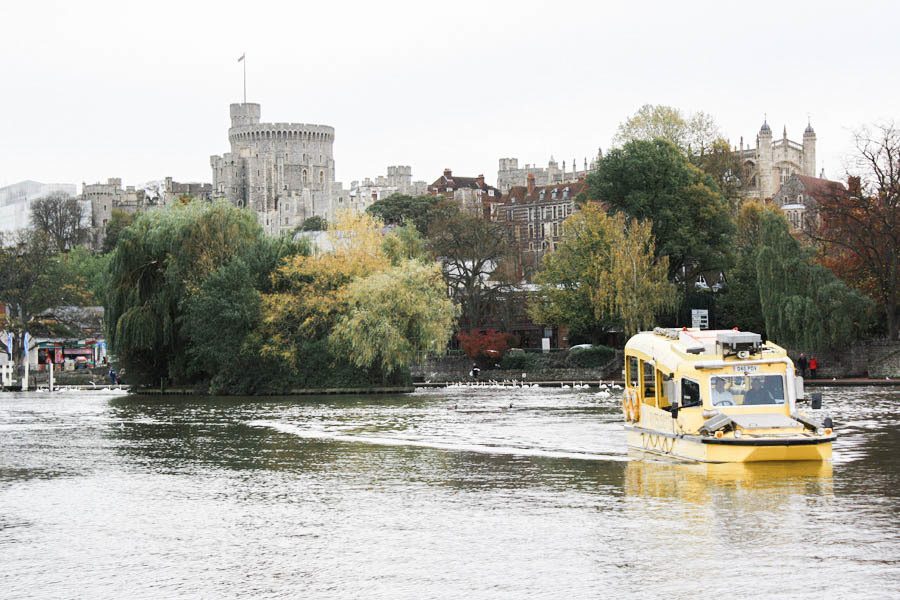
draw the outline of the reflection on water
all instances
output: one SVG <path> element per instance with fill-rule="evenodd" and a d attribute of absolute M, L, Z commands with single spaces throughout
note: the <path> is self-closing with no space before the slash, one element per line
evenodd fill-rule
<path fill-rule="evenodd" d="M 664 462 L 626 453 L 618 397 L 604 398 L 586 390 L 429 390 L 406 396 L 238 399 L 111 397 L 88 394 L 0 394 L 0 577 L 4 598 L 64 597 L 499 598 L 694 597 L 698 594 L 792 597 L 890 597 L 900 586 L 900 525 L 897 514 L 900 399 L 894 389 L 826 389 L 839 431 L 834 463 L 703 465 Z"/>
<path fill-rule="evenodd" d="M 724 464 L 694 464 L 658 462 L 652 457 L 635 455 L 635 460 L 629 462 L 625 471 L 625 490 L 628 495 L 671 499 L 700 505 L 710 503 L 714 497 L 720 503 L 721 498 L 741 494 L 750 494 L 758 501 L 756 507 L 767 505 L 767 499 L 773 498 L 777 503 L 794 496 L 807 496 L 826 497 L 833 494 L 833 467 L 831 462 L 791 462 Z"/>

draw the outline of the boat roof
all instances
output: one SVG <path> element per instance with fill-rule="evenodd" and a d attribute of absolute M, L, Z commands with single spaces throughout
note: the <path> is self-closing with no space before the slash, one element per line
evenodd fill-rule
<path fill-rule="evenodd" d="M 785 350 L 771 342 L 763 343 L 759 334 L 734 330 L 703 330 L 695 328 L 657 328 L 651 332 L 641 332 L 632 337 L 625 345 L 626 352 L 635 351 L 651 356 L 655 362 L 674 368 L 678 363 L 707 361 L 711 359 L 724 359 L 723 348 L 732 347 L 743 347 L 757 345 L 770 358 L 786 356 Z"/>

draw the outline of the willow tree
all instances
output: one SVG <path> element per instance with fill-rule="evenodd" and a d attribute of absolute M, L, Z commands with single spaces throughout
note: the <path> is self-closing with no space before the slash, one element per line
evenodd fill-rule
<path fill-rule="evenodd" d="M 381 221 L 367 214 L 343 213 L 329 227 L 329 247 L 312 256 L 296 256 L 285 261 L 272 275 L 273 290 L 261 297 L 263 315 L 259 335 L 263 339 L 262 354 L 267 360 L 279 361 L 298 387 L 351 387 L 401 381 L 409 375 L 405 370 L 415 353 L 445 344 L 454 312 L 444 284 L 434 277 L 440 272 L 437 263 L 427 264 L 421 260 L 421 239 L 412 229 L 384 235 Z"/>
<path fill-rule="evenodd" d="M 134 381 L 157 382 L 163 377 L 176 382 L 188 382 L 203 376 L 190 367 L 191 340 L 185 319 L 190 298 L 202 288 L 207 278 L 230 261 L 242 258 L 250 267 L 248 271 L 256 285 L 265 285 L 269 271 L 281 255 L 292 252 L 289 242 L 267 241 L 254 215 L 225 203 L 207 204 L 196 202 L 185 205 L 179 204 L 165 210 L 152 211 L 139 215 L 134 223 L 121 232 L 111 260 L 107 310 L 108 336 L 111 349 Z M 228 340 L 229 332 L 220 329 L 207 333 Z"/>
<path fill-rule="evenodd" d="M 581 211 L 564 221 L 562 240 L 557 249 L 546 257 L 535 279 L 541 287 L 535 299 L 529 306 L 529 314 L 536 322 L 568 325 L 574 331 L 598 340 L 599 334 L 613 326 L 623 326 L 628 334 L 652 326 L 657 312 L 673 307 L 676 297 L 675 288 L 667 280 L 668 262 L 666 257 L 656 257 L 651 223 L 627 219 L 621 214 L 607 215 L 598 204 L 586 204 Z"/>
<path fill-rule="evenodd" d="M 781 213 L 779 208 L 756 201 L 745 201 L 737 214 L 736 222 L 737 230 L 733 240 L 735 256 L 734 267 L 728 271 L 728 284 L 724 291 L 718 294 L 717 305 L 720 312 L 717 319 L 727 327 L 738 327 L 743 330 L 765 334 L 766 326 L 762 311 L 757 273 L 757 261 L 761 245 L 763 215 L 770 213 L 777 215 Z"/>
<path fill-rule="evenodd" d="M 844 346 L 862 335 L 869 327 L 872 308 L 872 301 L 849 287 L 826 268 L 815 262 L 811 250 L 801 245 L 790 233 L 788 224 L 782 215 L 765 211 L 760 217 L 760 246 L 756 256 L 757 283 L 762 313 L 768 337 L 783 345 L 810 350 L 826 350 Z"/>
<path fill-rule="evenodd" d="M 354 281 L 347 289 L 348 310 L 342 314 L 328 338 L 336 352 L 345 354 L 356 367 L 367 369 L 375 365 L 386 375 L 408 366 L 421 352 L 441 350 L 450 338 L 457 309 L 447 296 L 440 267 L 436 263 L 427 264 L 414 260 L 408 260 L 392 268 Z"/>
<path fill-rule="evenodd" d="M 273 289 L 262 296 L 262 333 L 266 341 L 262 349 L 265 355 L 282 361 L 289 370 L 302 371 L 306 353 L 300 350 L 314 340 L 324 340 L 347 306 L 347 287 L 353 280 L 387 269 L 391 263 L 382 246 L 381 222 L 367 214 L 346 212 L 338 215 L 328 232 L 329 248 L 310 256 L 295 256 L 286 260 L 272 273 Z"/>
<path fill-rule="evenodd" d="M 616 316 L 622 324 L 625 334 L 631 335 L 641 330 L 651 328 L 656 320 L 656 314 L 662 310 L 675 307 L 676 296 L 674 287 L 667 279 L 668 261 L 666 257 L 654 258 L 654 239 L 652 233 L 652 224 L 648 221 L 640 222 L 634 219 L 627 222 L 621 214 L 609 217 L 614 239 L 608 250 L 608 265 L 597 273 L 598 286 L 594 290 L 595 305 Z"/>

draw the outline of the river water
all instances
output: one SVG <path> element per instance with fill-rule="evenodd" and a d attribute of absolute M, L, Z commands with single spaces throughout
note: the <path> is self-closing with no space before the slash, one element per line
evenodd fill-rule
<path fill-rule="evenodd" d="M 0 394 L 0 598 L 29 598 L 549 598 L 668 597 L 896 598 L 900 585 L 900 395 L 896 388 L 823 388 L 839 434 L 833 462 L 701 466 L 642 460 L 627 453 L 617 394 L 603 398 L 595 390 L 450 388 L 394 397 L 234 398 L 147 398 L 92 392 Z"/>

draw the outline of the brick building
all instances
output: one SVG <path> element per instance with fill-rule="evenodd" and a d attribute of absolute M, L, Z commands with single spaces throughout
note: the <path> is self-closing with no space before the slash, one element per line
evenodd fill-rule
<path fill-rule="evenodd" d="M 576 197 L 586 198 L 587 185 L 584 179 L 574 182 L 536 186 L 534 175 L 528 174 L 527 186 L 512 186 L 496 208 L 497 220 L 505 222 L 511 227 L 518 247 L 523 274 L 527 280 L 536 271 L 545 253 L 555 250 L 561 239 L 561 224 L 565 219 L 576 211 Z"/>
<path fill-rule="evenodd" d="M 841 182 L 802 175 L 792 174 L 772 198 L 773 203 L 780 207 L 795 231 L 808 231 L 812 228 L 816 228 L 819 224 L 817 208 L 819 202 L 823 200 L 843 197 L 847 197 L 848 191 Z"/>
<path fill-rule="evenodd" d="M 440 196 L 458 201 L 463 209 L 489 218 L 494 219 L 496 208 L 501 202 L 501 194 L 498 189 L 485 183 L 485 179 L 483 174 L 473 177 L 454 176 L 451 169 L 447 168 L 441 177 L 428 186 L 428 194 L 434 196 Z"/>

